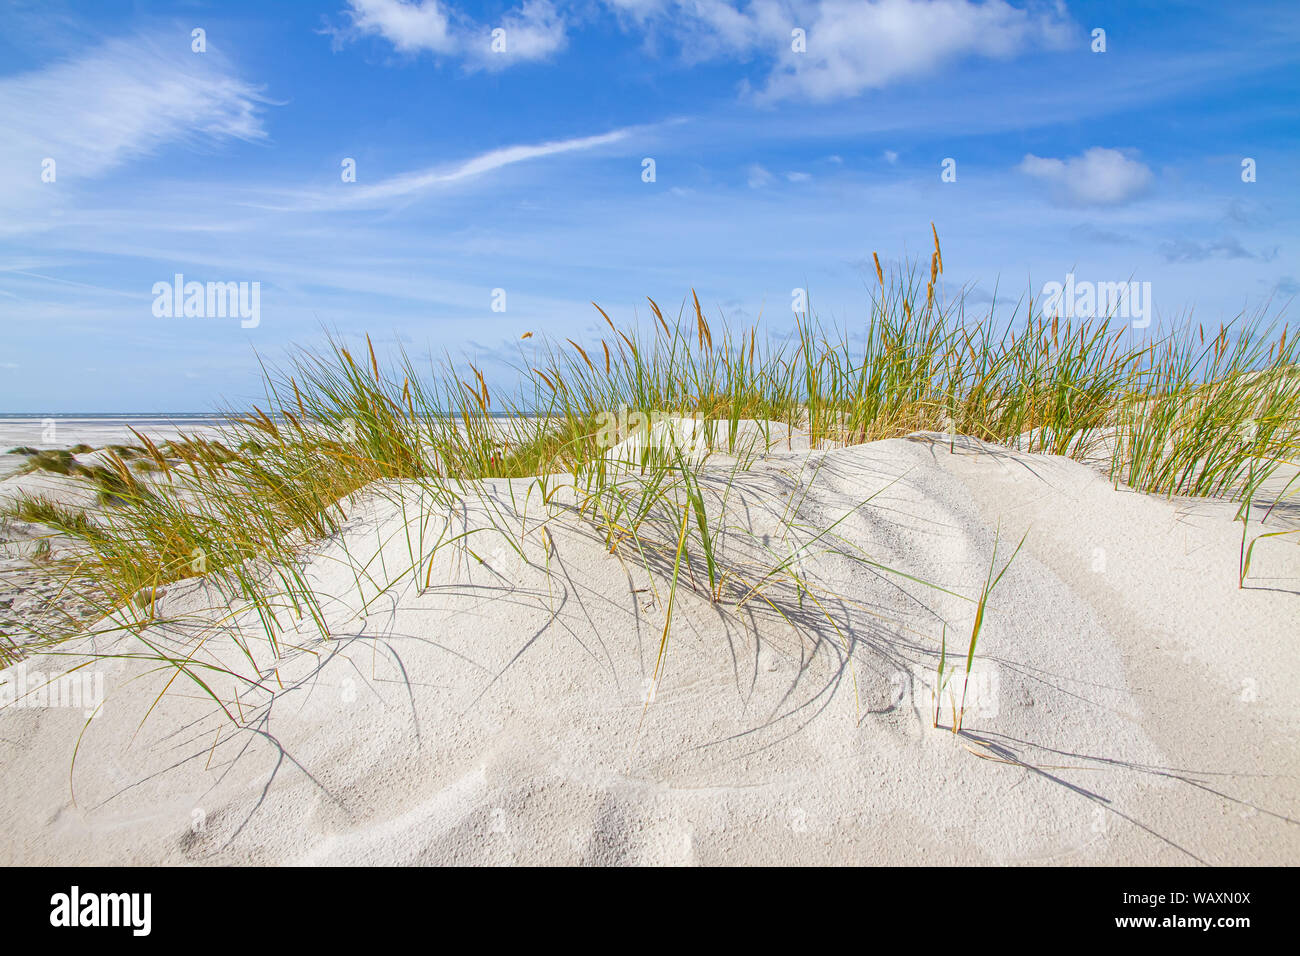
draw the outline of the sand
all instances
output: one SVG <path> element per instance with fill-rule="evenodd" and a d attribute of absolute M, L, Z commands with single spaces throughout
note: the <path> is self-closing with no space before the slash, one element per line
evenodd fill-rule
<path fill-rule="evenodd" d="M 523 535 L 526 562 L 505 546 L 484 544 L 482 563 L 440 550 L 429 578 L 407 572 L 421 514 L 435 538 L 445 517 L 414 486 L 391 482 L 358 495 L 341 535 L 309 547 L 301 564 L 324 603 L 333 639 L 304 624 L 283 635 L 280 658 L 255 644 L 263 683 L 240 691 L 236 726 L 184 676 L 143 719 L 174 672 L 137 660 L 92 663 L 106 697 L 93 721 L 78 707 L 7 706 L 0 713 L 0 863 L 255 864 L 1293 864 L 1299 862 L 1300 555 L 1295 536 L 1260 542 L 1247 589 L 1237 588 L 1241 525 L 1230 502 L 1166 500 L 1115 488 L 1093 468 L 1063 458 L 1023 454 L 961 438 L 954 455 L 937 434 L 824 451 L 775 450 L 734 480 L 713 478 L 736 531 L 726 545 L 737 562 L 779 545 L 782 512 L 793 507 L 802 526 L 822 528 L 849 512 L 836 531 L 878 563 L 945 587 L 951 594 L 831 553 L 803 556 L 819 601 L 779 592 L 785 618 L 756 600 L 739 610 L 679 589 L 664 674 L 647 704 L 665 613 L 667 568 L 654 580 L 575 521 L 559 518 L 540 534 L 538 493 L 525 481 L 492 483 L 494 505 Z M 150 637 L 201 660 L 242 664 L 230 629 L 212 630 L 228 602 L 201 578 L 168 587 Z M 935 729 L 929 692 L 945 619 L 950 656 L 962 656 L 998 533 L 1000 566 L 1027 530 L 1024 546 L 993 594 L 976 658 L 976 700 L 957 735 L 946 701 Z M 75 659 L 36 656 L 20 664 L 30 673 L 59 673 Z M 471 504 L 453 515 L 453 528 L 483 526 L 485 509 Z M 222 696 L 234 696 L 233 682 L 204 671 Z M 1296 526 L 1296 515 L 1279 509 L 1276 527 Z"/>
<path fill-rule="evenodd" d="M 110 444 L 131 445 L 139 444 L 130 427 L 133 422 L 158 443 L 181 436 L 216 436 L 221 429 L 202 421 L 170 422 L 150 418 L 148 427 L 132 417 L 0 417 L 0 507 L 21 495 L 50 497 L 71 506 L 94 506 L 96 495 L 87 485 L 44 472 L 20 474 L 28 456 L 9 453 L 17 448 L 66 449 L 82 444 L 102 450 L 74 456 L 81 465 L 105 465 L 104 448 Z M 91 608 L 48 576 L 33 572 L 30 561 L 38 544 L 48 538 L 47 529 L 0 520 L 0 634 L 22 645 L 44 633 L 47 622 L 71 615 L 80 619 L 91 615 Z M 57 539 L 53 544 L 52 556 L 57 557 L 64 551 Z"/>

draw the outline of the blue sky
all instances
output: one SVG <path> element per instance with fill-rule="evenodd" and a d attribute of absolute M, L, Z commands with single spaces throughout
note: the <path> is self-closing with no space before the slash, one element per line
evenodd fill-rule
<path fill-rule="evenodd" d="M 189 411 L 257 395 L 257 354 L 274 361 L 292 344 L 319 344 L 323 325 L 350 337 L 368 330 L 382 347 L 468 355 L 501 371 L 526 330 L 576 338 L 596 330 L 593 299 L 619 320 L 645 314 L 644 295 L 674 310 L 693 287 L 710 315 L 791 325 L 791 289 L 807 286 L 820 317 L 852 327 L 866 317 L 873 250 L 887 261 L 929 256 L 931 220 L 943 241 L 947 290 L 971 286 L 970 302 L 983 308 L 994 288 L 1010 300 L 1072 272 L 1083 281 L 1148 281 L 1161 322 L 1188 314 L 1212 324 L 1273 298 L 1275 311 L 1300 289 L 1295 232 L 1300 206 L 1300 13 L 1294 3 L 1026 3 L 900 0 L 601 0 L 497 2 L 366 0 L 286 3 L 18 2 L 0 13 L 0 411 Z M 153 286 L 179 273 L 189 281 L 261 283 L 257 326 L 230 317 L 156 317 Z M 956 182 L 941 182 L 942 161 L 956 160 Z M 1256 182 L 1241 181 L 1245 157 L 1256 161 Z M 1092 52 L 1094 28 L 1105 29 L 1106 52 Z M 356 160 L 356 182 L 343 182 L 343 159 Z M 505 289 L 505 311 L 493 311 L 494 289 Z M 504 29 L 505 52 L 491 49 L 496 28 Z M 654 159 L 654 182 L 643 182 L 644 159 Z M 805 31 L 805 51 L 794 51 L 793 29 Z M 205 51 L 194 52 L 193 30 L 204 30 Z"/>

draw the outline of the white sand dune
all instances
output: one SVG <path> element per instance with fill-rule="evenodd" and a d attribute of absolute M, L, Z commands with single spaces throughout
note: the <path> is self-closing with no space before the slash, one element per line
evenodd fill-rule
<path fill-rule="evenodd" d="M 732 481 L 717 479 L 735 532 L 725 545 L 737 563 L 780 548 L 783 511 L 820 530 L 851 511 L 835 531 L 879 563 L 947 588 L 953 594 L 829 553 L 802 556 L 815 596 L 776 592 L 784 617 L 762 602 L 710 604 L 706 586 L 678 591 L 664 677 L 645 704 L 664 622 L 667 568 L 652 581 L 636 561 L 615 556 L 576 520 L 555 519 L 541 535 L 539 494 L 523 481 L 493 483 L 495 507 L 518 528 L 526 508 L 525 561 L 502 543 L 475 545 L 483 563 L 440 550 L 429 581 L 409 572 L 423 512 L 430 541 L 443 524 L 414 486 L 391 484 L 368 492 L 337 539 L 313 546 L 304 564 L 335 635 L 325 642 L 307 622 L 283 637 L 280 659 L 255 642 L 263 684 L 240 692 L 238 729 L 191 680 L 143 661 L 96 662 L 108 699 L 88 725 L 81 709 L 11 706 L 0 711 L 0 863 L 34 863 L 659 863 L 1292 864 L 1300 862 L 1300 654 L 1300 552 L 1289 537 L 1260 542 L 1247 589 L 1237 588 L 1240 527 L 1228 502 L 1164 500 L 1114 488 L 1092 469 L 1067 459 L 1023 454 L 962 439 L 954 455 L 932 435 L 825 451 L 774 452 Z M 1026 543 L 993 595 L 977 655 L 980 699 L 957 736 L 945 702 L 938 730 L 915 674 L 933 675 L 944 619 L 951 657 L 962 656 L 1000 525 L 1000 567 L 1027 529 Z M 177 623 L 146 632 L 179 653 L 248 669 L 230 634 L 202 629 L 227 602 L 196 578 L 167 588 L 160 612 Z M 77 658 L 34 657 L 23 664 L 29 673 L 59 673 Z M 478 504 L 454 515 L 453 527 L 485 524 Z M 221 695 L 234 695 L 233 681 L 204 670 Z"/>

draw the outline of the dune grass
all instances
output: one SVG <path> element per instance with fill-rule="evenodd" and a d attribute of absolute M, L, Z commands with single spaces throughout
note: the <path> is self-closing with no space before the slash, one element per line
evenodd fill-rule
<path fill-rule="evenodd" d="M 709 320 L 694 293 L 672 320 L 650 299 L 646 322 L 619 325 L 596 305 L 607 333 L 585 343 L 540 337 L 519 348 L 517 387 L 495 392 L 477 364 L 443 358 L 421 367 L 404 352 L 382 363 L 368 337 L 359 357 L 339 338 L 320 351 L 300 350 L 281 366 L 264 366 L 265 400 L 249 410 L 231 410 L 220 441 L 195 435 L 158 445 L 138 434 L 136 444 L 103 450 L 104 465 L 81 466 L 68 453 L 31 451 L 30 467 L 89 480 L 99 489 L 100 509 L 74 509 L 37 496 L 18 500 L 7 513 L 72 541 L 74 556 L 57 565 L 71 585 L 91 580 L 106 628 L 141 635 L 154 620 L 158 590 L 181 579 L 204 575 L 230 600 L 256 610 L 272 654 L 283 630 L 309 620 L 328 638 L 325 615 L 297 560 L 305 546 L 342 530 L 357 493 L 393 482 L 417 485 L 429 509 L 448 511 L 469 499 L 490 506 L 501 479 L 525 478 L 555 514 L 559 487 L 571 490 L 570 514 L 600 536 L 612 554 L 631 556 L 668 589 L 655 681 L 667 649 L 677 588 L 690 587 L 715 604 L 763 600 L 779 615 L 819 600 L 815 584 L 802 573 L 801 546 L 785 542 L 758 563 L 733 564 L 719 543 L 742 532 L 722 526 L 728 484 L 774 437 L 777 424 L 821 448 L 929 432 L 969 436 L 1019 449 L 1109 462 L 1113 481 L 1161 495 L 1242 495 L 1300 454 L 1300 381 L 1296 341 L 1277 320 L 1244 315 L 1205 341 L 1204 330 L 1187 328 L 1144 336 L 1112 317 L 1047 316 L 1030 303 L 999 321 L 994 310 L 971 320 L 961 294 L 944 304 L 936 293 L 944 265 L 937 235 L 927 277 L 913 267 L 887 276 L 879 266 L 866 320 L 856 329 L 830 329 L 811 315 L 798 316 L 787 338 Z M 704 422 L 713 431 L 702 456 L 653 438 L 652 422 Z M 403 573 L 426 579 L 439 547 L 469 547 L 469 531 L 427 542 L 421 529 Z M 805 529 L 808 540 L 871 564 L 830 529 Z M 991 562 L 967 655 L 968 673 L 993 579 Z M 757 422 L 762 443 L 738 448 L 742 422 Z M 522 556 L 519 533 L 502 522 L 495 532 Z M 157 651 L 162 667 L 189 667 Z M 1251 557 L 1243 539 L 1242 578 Z"/>

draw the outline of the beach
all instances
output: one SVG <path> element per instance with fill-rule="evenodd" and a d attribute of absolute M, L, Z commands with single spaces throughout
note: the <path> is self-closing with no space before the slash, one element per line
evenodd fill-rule
<path fill-rule="evenodd" d="M 738 576 L 784 548 L 800 574 L 766 591 L 704 583 L 705 565 L 632 560 L 573 512 L 574 492 L 501 477 L 450 507 L 417 481 L 379 481 L 350 496 L 340 531 L 303 547 L 297 571 L 320 598 L 321 623 L 283 599 L 275 641 L 260 640 L 256 609 L 202 574 L 163 585 L 139 634 L 111 626 L 27 657 L 4 672 L 12 698 L 21 672 L 26 693 L 75 667 L 81 698 L 9 699 L 0 711 L 0 861 L 10 864 L 923 864 L 1184 865 L 1293 864 L 1300 856 L 1297 726 L 1300 721 L 1300 665 L 1294 653 L 1300 556 L 1290 536 L 1259 541 L 1244 588 L 1238 575 L 1242 533 L 1229 500 L 1143 494 L 1115 484 L 1089 463 L 930 432 L 833 448 L 774 442 L 740 470 L 724 450 L 708 457 L 698 475 L 725 560 Z M 1007 564 L 988 600 L 963 708 L 961 678 L 934 695 L 939 656 L 963 664 L 984 583 Z M 30 474 L 0 481 L 0 495 L 38 479 L 54 488 L 72 479 Z M 430 544 L 477 528 L 486 532 L 471 548 Z M 187 670 L 135 655 L 142 639 Z M 1298 526 L 1294 512 L 1281 508 L 1269 519 L 1278 530 Z M 65 443 L 102 441 L 105 435 L 66 432 Z"/>

